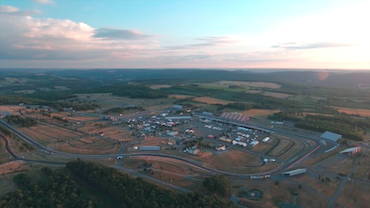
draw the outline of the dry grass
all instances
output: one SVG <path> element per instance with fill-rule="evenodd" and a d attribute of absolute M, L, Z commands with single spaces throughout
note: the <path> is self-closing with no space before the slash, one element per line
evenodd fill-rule
<path fill-rule="evenodd" d="M 302 165 L 307 166 L 312 166 L 316 165 L 316 164 L 321 162 L 334 156 L 344 149 L 344 147 L 340 147 L 336 148 L 336 149 L 332 151 L 321 155 L 310 159 L 303 162 Z"/>
<path fill-rule="evenodd" d="M 231 101 L 224 100 L 210 97 L 197 97 L 193 99 L 195 100 L 194 101 L 210 104 L 215 104 L 228 105 L 226 104 L 231 103 Z"/>
<path fill-rule="evenodd" d="M 255 201 L 243 199 L 242 201 L 244 206 L 255 208 L 269 208 L 275 207 L 273 200 L 279 200 L 283 202 L 287 202 L 292 203 L 293 198 L 292 191 L 298 191 L 297 204 L 306 208 L 326 208 L 329 204 L 329 202 L 320 196 L 310 192 L 304 189 L 300 189 L 293 183 L 289 181 L 285 181 L 281 182 L 279 186 L 275 186 L 273 181 L 269 179 L 259 180 L 258 183 L 254 180 L 249 181 L 243 180 L 234 179 L 230 179 L 231 186 L 239 185 L 243 185 L 247 190 L 254 189 L 258 189 L 264 191 L 264 196 L 261 201 Z M 232 188 L 232 194 L 236 194 L 238 192 L 242 190 L 238 188 Z"/>
<path fill-rule="evenodd" d="M 355 207 L 362 208 L 369 207 L 370 201 L 369 192 L 370 194 L 370 185 L 363 183 L 362 184 L 358 182 L 350 182 L 348 181 L 337 202 L 341 203 L 339 204 L 344 204 L 349 207 Z"/>
<path fill-rule="evenodd" d="M 262 95 L 269 96 L 277 98 L 284 99 L 292 96 L 294 95 L 284 93 L 270 92 L 266 92 L 262 93 Z"/>
<path fill-rule="evenodd" d="M 356 169 L 353 176 L 355 178 L 362 180 L 365 178 L 366 181 L 370 181 L 370 152 L 368 152 L 363 158 L 360 162 L 359 166 Z"/>
<path fill-rule="evenodd" d="M 271 88 L 276 89 L 281 87 L 281 85 L 275 83 L 267 82 L 252 82 L 234 81 L 219 81 L 224 85 L 234 85 L 250 87 L 256 87 L 267 88 Z"/>
<path fill-rule="evenodd" d="M 330 163 L 329 165 L 326 163 L 327 170 L 334 173 L 340 173 L 349 174 L 353 167 L 356 163 L 356 160 L 349 158 L 343 160 L 338 163 L 334 164 Z"/>
<path fill-rule="evenodd" d="M 98 154 L 96 155 L 102 154 L 100 155 L 109 154 L 113 154 L 118 153 L 121 147 L 121 145 L 120 144 L 116 144 L 113 149 L 112 147 L 112 143 L 109 143 L 107 142 L 102 145 L 98 144 L 89 145 L 89 143 L 81 147 L 85 148 L 89 148 L 90 149 L 86 149 L 78 148 L 74 147 L 68 144 L 61 144 L 57 146 L 56 147 L 55 149 L 60 151 L 72 153 L 83 154 Z M 109 144 L 110 145 L 109 149 L 107 146 L 105 146 Z"/>
<path fill-rule="evenodd" d="M 336 108 L 338 111 L 342 113 L 343 111 L 343 113 L 352 114 L 357 114 L 361 116 L 370 116 L 370 110 L 368 109 L 362 109 L 346 108 Z"/>
<path fill-rule="evenodd" d="M 335 193 L 338 188 L 339 184 L 338 182 L 334 180 L 334 179 L 329 182 L 330 181 L 324 181 L 324 182 L 315 178 L 313 178 L 307 174 L 302 174 L 291 178 L 301 184 L 309 187 L 324 195 L 328 197 L 332 197 Z"/>
<path fill-rule="evenodd" d="M 270 155 L 276 157 L 280 156 L 281 155 L 284 150 L 284 153 L 287 149 L 293 145 L 293 142 L 289 140 L 285 139 L 280 139 L 280 141 L 279 145 L 272 150 L 269 154 Z M 284 154 L 286 154 L 285 152 Z"/>
<path fill-rule="evenodd" d="M 22 171 L 27 169 L 22 161 L 11 161 L 0 165 L 0 174 L 5 174 L 9 173 Z"/>
<path fill-rule="evenodd" d="M 202 182 L 201 180 L 195 180 L 182 176 L 159 170 L 152 170 L 153 174 L 152 176 L 150 173 L 150 176 L 166 182 L 169 183 L 182 187 L 195 191 L 198 190 L 203 187 Z"/>
<path fill-rule="evenodd" d="M 17 190 L 17 186 L 16 185 L 13 181 L 13 177 L 17 175 L 19 173 L 8 173 L 10 174 L 0 175 L 0 197 L 4 195 L 9 192 L 11 192 Z"/>
<path fill-rule="evenodd" d="M 151 84 L 150 89 L 158 90 L 157 89 L 165 88 L 169 88 L 173 86 L 170 85 L 152 85 Z"/>
<path fill-rule="evenodd" d="M 261 158 L 252 154 L 248 153 L 238 150 L 233 150 L 226 153 L 219 155 L 212 155 L 211 157 L 207 157 L 204 162 L 207 166 L 215 168 L 221 170 L 232 172 L 236 172 L 240 173 L 249 172 L 251 168 L 247 166 L 258 166 L 262 164 Z"/>
<path fill-rule="evenodd" d="M 257 152 L 263 154 L 267 153 L 272 147 L 273 149 L 273 145 L 272 145 L 268 143 L 261 143 L 263 142 L 260 143 L 256 146 L 253 148 L 254 153 L 255 152 Z"/>

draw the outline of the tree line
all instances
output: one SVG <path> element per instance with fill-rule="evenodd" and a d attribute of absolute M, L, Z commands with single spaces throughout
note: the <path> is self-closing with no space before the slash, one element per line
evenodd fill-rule
<path fill-rule="evenodd" d="M 40 207 L 61 208 L 65 207 L 74 208 L 103 208 L 103 206 L 92 197 L 87 195 L 83 189 L 73 180 L 71 176 L 60 171 L 54 171 L 44 166 L 41 170 L 43 177 L 36 183 L 32 183 L 31 177 L 23 173 L 19 174 L 13 178 L 13 180 L 17 186 L 17 190 L 6 194 L 0 198 L 0 207 L 6 208 L 25 207 Z"/>
<path fill-rule="evenodd" d="M 20 126 L 21 127 L 28 127 L 33 126 L 37 124 L 37 121 L 35 119 L 27 117 L 24 118 L 18 115 L 7 115 L 5 118 L 9 124 L 12 123 L 13 123 Z"/>
<path fill-rule="evenodd" d="M 112 168 L 101 166 L 91 162 L 85 162 L 78 159 L 78 160 L 67 163 L 66 167 L 74 174 L 98 190 L 110 196 L 115 200 L 120 203 L 122 208 L 178 208 L 209 208 L 214 207 L 224 208 L 235 207 L 231 202 L 227 202 L 217 197 L 207 197 L 200 193 L 181 194 L 171 190 L 166 189 L 151 183 L 141 178 L 133 178 L 129 175 Z"/>

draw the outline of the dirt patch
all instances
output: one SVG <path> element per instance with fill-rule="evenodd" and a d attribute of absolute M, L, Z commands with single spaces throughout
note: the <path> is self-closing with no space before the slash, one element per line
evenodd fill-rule
<path fill-rule="evenodd" d="M 292 96 L 294 95 L 284 93 L 270 92 L 266 92 L 262 93 L 262 95 L 269 96 L 277 98 L 284 99 Z"/>
<path fill-rule="evenodd" d="M 220 81 L 221 84 L 226 85 L 234 85 L 250 87 L 270 88 L 277 89 L 281 87 L 281 85 L 275 83 L 267 82 L 252 82 L 234 81 Z"/>
<path fill-rule="evenodd" d="M 228 105 L 226 104 L 231 103 L 231 101 L 224 100 L 210 97 L 197 97 L 193 99 L 195 100 L 194 101 L 210 104 L 215 104 Z"/>
<path fill-rule="evenodd" d="M 357 114 L 361 116 L 370 116 L 370 110 L 368 109 L 361 109 L 345 108 L 336 108 L 338 111 L 342 113 L 343 111 L 343 113 L 352 114 Z"/>
<path fill-rule="evenodd" d="M 5 163 L 1 165 L 0 166 L 0 174 L 5 174 L 14 172 L 18 172 L 26 170 L 26 167 L 24 166 L 22 161 L 13 161 Z"/>
<path fill-rule="evenodd" d="M 358 179 L 363 180 L 370 181 L 370 153 L 369 151 L 367 155 L 364 155 L 363 159 L 361 160 L 359 165 L 354 173 L 353 177 Z"/>

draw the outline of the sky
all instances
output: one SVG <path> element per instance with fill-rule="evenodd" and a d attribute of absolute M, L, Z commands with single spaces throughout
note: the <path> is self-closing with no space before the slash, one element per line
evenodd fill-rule
<path fill-rule="evenodd" d="M 280 68 L 303 69 L 370 69 L 370 31 L 369 27 L 370 13 L 370 0 L 209 0 L 121 0 L 0 0 L 0 68 L 178 68 Z"/>

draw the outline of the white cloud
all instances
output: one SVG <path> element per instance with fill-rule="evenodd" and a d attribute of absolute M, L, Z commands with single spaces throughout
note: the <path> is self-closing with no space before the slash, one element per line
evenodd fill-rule
<path fill-rule="evenodd" d="M 34 2 L 42 4 L 50 4 L 55 5 L 55 2 L 52 0 L 31 0 Z"/>
<path fill-rule="evenodd" d="M 19 9 L 15 7 L 11 6 L 0 6 L 0 13 L 11 13 L 19 11 Z"/>

